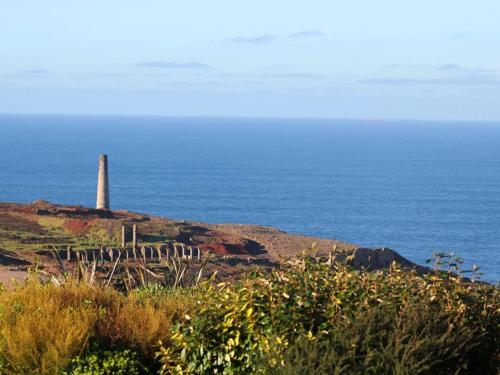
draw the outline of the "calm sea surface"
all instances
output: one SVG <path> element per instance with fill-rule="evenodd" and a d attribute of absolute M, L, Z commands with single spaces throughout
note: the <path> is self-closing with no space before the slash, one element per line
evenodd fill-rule
<path fill-rule="evenodd" d="M 98 155 L 103 152 L 109 154 L 111 208 L 120 208 L 178 218 L 214 222 L 255 223 L 275 226 L 287 231 L 344 240 L 366 246 L 383 246 L 393 248 L 415 262 L 424 263 L 434 251 L 454 251 L 469 262 L 480 264 L 486 280 L 497 282 L 500 278 L 500 124 L 476 123 L 381 121 L 196 118 L 37 116 L 14 116 L 0 115 L 0 201 L 30 202 L 40 198 L 63 204 L 94 205 Z"/>

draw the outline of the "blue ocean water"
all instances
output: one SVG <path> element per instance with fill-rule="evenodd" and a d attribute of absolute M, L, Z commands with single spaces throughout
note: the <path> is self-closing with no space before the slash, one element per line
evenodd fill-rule
<path fill-rule="evenodd" d="M 485 280 L 497 282 L 500 278 L 500 123 L 324 120 L 283 119 L 116 117 L 64 116 L 26 116 L 0 115 L 0 201 L 30 202 L 40 198 L 63 204 L 94 205 L 98 155 L 103 152 L 109 154 L 111 207 L 178 218 L 214 222 L 255 223 L 275 226 L 287 231 L 344 240 L 366 246 L 391 247 L 415 262 L 424 263 L 434 251 L 454 251 L 467 260 L 468 267 L 473 263 L 481 265 Z"/>

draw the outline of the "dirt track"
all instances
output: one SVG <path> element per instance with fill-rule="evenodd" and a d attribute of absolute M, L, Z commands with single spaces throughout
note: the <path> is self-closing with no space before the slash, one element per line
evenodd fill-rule
<path fill-rule="evenodd" d="M 22 281 L 26 279 L 27 273 L 26 271 L 12 270 L 10 267 L 0 266 L 0 283 L 7 287 L 7 288 L 12 287 L 15 281 L 21 282 Z"/>

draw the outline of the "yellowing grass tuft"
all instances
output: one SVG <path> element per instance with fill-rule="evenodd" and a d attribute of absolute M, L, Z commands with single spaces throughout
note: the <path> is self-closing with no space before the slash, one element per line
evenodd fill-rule
<path fill-rule="evenodd" d="M 108 310 L 104 319 L 100 319 L 97 326 L 99 336 L 107 338 L 110 344 L 114 345 L 118 344 L 135 350 L 145 357 L 153 358 L 155 352 L 158 348 L 159 341 L 169 341 L 170 334 L 173 323 L 178 320 L 180 316 L 184 314 L 192 303 L 188 297 L 179 294 L 173 295 L 165 295 L 143 298 L 136 293 L 132 293 L 126 297 L 122 298 L 119 303 L 113 304 Z"/>
<path fill-rule="evenodd" d="M 0 354 L 8 364 L 10 372 L 22 374 L 55 373 L 65 368 L 73 357 L 80 354 L 85 348 L 92 331 L 92 327 L 97 317 L 97 312 L 90 307 L 83 304 L 73 305 L 64 301 L 62 290 L 42 286 L 31 281 L 28 285 L 13 292 L 0 294 Z"/>
<path fill-rule="evenodd" d="M 126 296 L 110 288 L 96 287 L 70 282 L 59 287 L 52 285 L 43 285 L 32 278 L 25 284 L 12 291 L 0 291 L 0 373 L 2 373 L 1 365 L 6 366 L 8 373 L 27 374 L 56 374 L 66 369 L 72 359 L 83 354 L 91 344 L 103 344 L 107 347 L 126 347 L 137 351 L 143 358 L 153 361 L 159 341 L 169 342 L 173 319 L 182 314 L 189 305 L 187 297 L 165 293 L 150 297 L 142 297 L 135 293 Z"/>

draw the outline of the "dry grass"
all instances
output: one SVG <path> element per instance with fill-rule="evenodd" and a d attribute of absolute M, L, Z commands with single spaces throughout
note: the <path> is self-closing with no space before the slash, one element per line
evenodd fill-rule
<path fill-rule="evenodd" d="M 78 355 L 85 349 L 91 334 L 93 325 L 98 313 L 88 304 L 84 303 L 83 294 L 80 303 L 75 303 L 75 295 L 63 289 L 57 290 L 45 287 L 35 282 L 30 282 L 25 286 L 9 293 L 0 293 L 0 354 L 8 364 L 9 372 L 21 374 L 47 374 L 56 373 L 66 367 L 74 356 Z"/>
<path fill-rule="evenodd" d="M 136 350 L 140 355 L 146 358 L 154 358 L 154 354 L 160 341 L 169 341 L 172 326 L 187 310 L 192 303 L 191 299 L 178 293 L 142 297 L 139 293 L 134 292 L 118 301 L 109 307 L 104 318 L 99 320 L 96 326 L 97 336 L 106 340 L 107 346 L 122 346 Z"/>
<path fill-rule="evenodd" d="M 169 342 L 172 323 L 189 307 L 188 297 L 184 297 L 179 293 L 159 293 L 152 297 L 144 293 L 136 292 L 126 296 L 110 288 L 96 287 L 83 283 L 69 282 L 58 287 L 51 284 L 44 285 L 32 277 L 26 284 L 20 285 L 14 290 L 0 292 L 0 363 L 3 362 L 7 372 L 15 374 L 55 374 L 65 369 L 72 359 L 84 353 L 92 344 L 103 345 L 107 347 L 126 347 L 135 350 L 144 358 L 152 361 L 160 340 Z"/>

